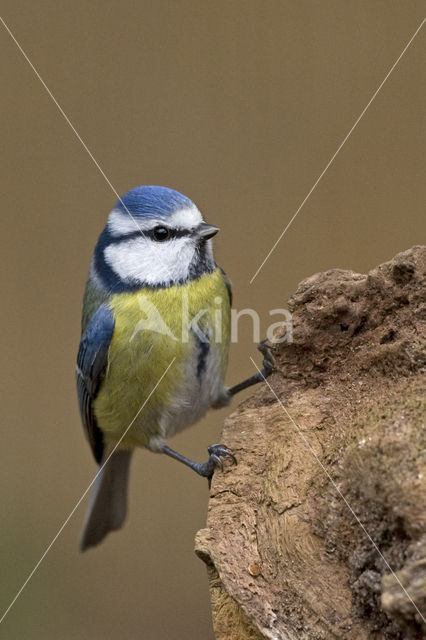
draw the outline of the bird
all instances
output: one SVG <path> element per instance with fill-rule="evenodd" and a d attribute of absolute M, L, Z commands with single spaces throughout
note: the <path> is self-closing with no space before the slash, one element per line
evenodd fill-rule
<path fill-rule="evenodd" d="M 83 300 L 81 335 L 76 367 L 77 392 L 82 423 L 94 457 L 99 468 L 94 481 L 80 543 L 81 551 L 100 544 L 109 532 L 122 528 L 126 517 L 129 470 L 133 451 L 140 447 L 169 456 L 183 463 L 210 481 L 215 468 L 223 468 L 222 458 L 237 463 L 234 454 L 223 444 L 209 445 L 207 463 L 194 462 L 169 447 L 166 439 L 198 421 L 209 409 L 226 406 L 236 393 L 266 378 L 273 371 L 273 361 L 269 349 L 262 342 L 259 347 L 265 357 L 262 371 L 233 387 L 226 387 L 225 380 L 228 358 L 232 296 L 230 281 L 225 273 L 214 261 L 212 239 L 220 229 L 207 223 L 193 201 L 178 191 L 164 186 L 144 185 L 130 190 L 117 200 L 95 245 Z"/>

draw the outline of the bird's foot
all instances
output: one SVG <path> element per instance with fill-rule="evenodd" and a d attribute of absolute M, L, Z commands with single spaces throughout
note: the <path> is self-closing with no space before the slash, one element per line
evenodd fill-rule
<path fill-rule="evenodd" d="M 272 354 L 273 347 L 269 344 L 267 338 L 258 344 L 258 350 L 263 354 L 263 368 L 249 378 L 234 386 L 228 389 L 229 396 L 233 396 L 241 391 L 261 382 L 262 382 L 275 371 L 275 360 Z"/>
<path fill-rule="evenodd" d="M 274 372 L 276 368 L 275 365 L 275 359 L 272 352 L 274 348 L 269 344 L 267 339 L 263 339 L 259 344 L 257 348 L 263 356 L 263 368 L 261 372 L 264 378 L 266 378 Z"/>
<path fill-rule="evenodd" d="M 198 474 L 208 479 L 210 488 L 211 479 L 216 468 L 223 470 L 223 465 L 222 458 L 228 457 L 231 458 L 233 464 L 237 464 L 237 461 L 234 455 L 225 445 L 219 444 L 213 444 L 208 447 L 209 458 L 207 462 L 203 463 L 194 462 L 164 444 L 161 449 L 161 452 L 181 462 L 192 469 Z"/>
<path fill-rule="evenodd" d="M 214 470 L 217 468 L 223 471 L 223 463 L 222 458 L 228 457 L 231 458 L 233 464 L 237 464 L 237 459 L 230 449 L 228 449 L 225 445 L 219 444 L 213 444 L 208 447 L 209 458 L 207 462 L 203 463 L 194 463 L 193 469 L 201 476 L 208 478 L 209 482 L 210 483 Z"/>

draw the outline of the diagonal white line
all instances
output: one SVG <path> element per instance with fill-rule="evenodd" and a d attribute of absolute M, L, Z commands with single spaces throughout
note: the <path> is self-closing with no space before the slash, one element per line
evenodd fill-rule
<path fill-rule="evenodd" d="M 142 237 L 146 237 L 143 231 L 140 227 L 135 218 L 124 203 L 121 197 L 113 185 L 80 135 L 68 116 L 65 112 L 28 56 L 4 20 L 0 15 L 0 20 L 4 27 L 32 70 L 67 123 L 91 159 L 98 170 L 113 192 L 122 206 L 133 222 L 136 228 L 140 233 Z M 164 262 L 160 260 L 168 273 L 170 280 L 172 280 L 171 274 Z M 158 253 L 154 244 L 150 244 L 151 249 Z"/>
<path fill-rule="evenodd" d="M 426 18 L 424 18 L 406 45 L 401 53 L 388 72 L 351 128 L 329 161 L 296 211 L 293 215 L 265 258 L 256 271 L 250 281 L 251 285 L 291 225 L 325 174 L 337 156 L 340 151 L 347 141 L 382 88 L 417 35 L 425 22 Z"/>
<path fill-rule="evenodd" d="M 40 82 L 73 132 L 91 159 L 102 176 L 135 223 L 136 227 L 140 229 L 135 219 L 122 202 L 118 193 L 97 161 L 88 147 L 57 100 L 24 50 L 2 17 L 0 15 L 0 20 L 8 33 L 29 65 Z"/>
<path fill-rule="evenodd" d="M 43 561 L 58 538 L 93 485 L 107 463 L 122 441 L 129 430 L 132 426 L 143 409 L 169 370 L 176 358 L 174 357 L 169 364 L 147 397 L 111 452 L 103 463 L 94 477 L 63 523 L 58 531 L 22 585 L 9 605 L 0 618 L 0 624 L 1 624 L 22 593 L 29 582 L 40 566 Z"/>
<path fill-rule="evenodd" d="M 358 516 L 357 515 L 344 495 L 334 481 L 330 474 L 316 454 L 309 441 L 288 411 L 280 399 L 251 356 L 250 360 L 260 374 L 281 407 L 296 429 L 298 433 L 303 440 L 305 444 L 312 454 L 332 485 L 351 513 L 389 570 L 395 578 L 403 591 L 414 607 L 421 618 L 426 623 L 426 619 L 421 612 L 404 586 L 386 559 Z"/>

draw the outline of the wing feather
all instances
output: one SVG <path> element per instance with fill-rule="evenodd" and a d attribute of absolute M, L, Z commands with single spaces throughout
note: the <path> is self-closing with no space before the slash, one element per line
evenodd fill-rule
<path fill-rule="evenodd" d="M 79 404 L 82 421 L 96 461 L 101 463 L 103 452 L 103 442 L 102 433 L 97 424 L 94 412 L 93 404 L 105 375 L 108 363 L 108 353 L 114 329 L 114 319 L 113 314 L 107 303 L 103 303 L 96 311 L 83 334 L 78 351 L 76 373 Z"/>

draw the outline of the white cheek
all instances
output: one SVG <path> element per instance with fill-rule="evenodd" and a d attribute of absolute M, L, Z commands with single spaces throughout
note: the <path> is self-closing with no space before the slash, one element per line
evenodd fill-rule
<path fill-rule="evenodd" d="M 188 277 L 190 264 L 194 256 L 195 244 L 189 238 L 181 238 L 161 243 L 157 243 L 142 237 L 107 246 L 104 251 L 105 261 L 123 281 L 131 283 L 146 283 L 152 285 L 156 285 L 164 282 L 184 280 Z"/>

